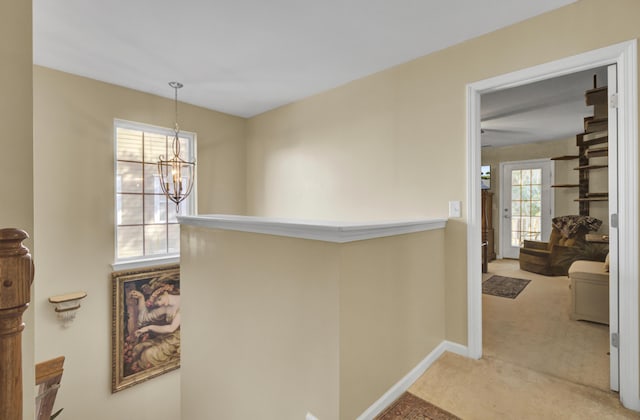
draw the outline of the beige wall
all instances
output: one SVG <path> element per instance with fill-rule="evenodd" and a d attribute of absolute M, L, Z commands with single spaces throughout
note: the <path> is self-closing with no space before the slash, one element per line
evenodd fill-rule
<path fill-rule="evenodd" d="M 354 419 L 427 356 L 444 338 L 444 267 L 439 263 L 444 257 L 444 229 L 343 244 L 187 226 L 182 227 L 182 298 L 190 304 L 182 310 L 182 418 L 302 420 L 308 411 L 323 420 Z"/>
<path fill-rule="evenodd" d="M 441 263 L 444 258 L 444 228 L 432 231 L 350 243 L 341 246 L 341 262 L 339 298 L 340 304 L 340 419 L 355 419 L 359 415 L 422 361 L 445 337 L 444 267 Z"/>
<path fill-rule="evenodd" d="M 399 218 L 419 216 L 446 216 L 448 200 L 464 200 L 466 196 L 466 86 L 470 83 L 635 38 L 640 34 L 637 18 L 640 14 L 640 2 L 633 0 L 607 0 L 605 8 L 601 0 L 582 0 L 574 4 L 359 80 L 335 89 L 252 118 L 248 128 L 247 172 L 248 210 L 249 214 L 329 219 L 348 219 Z M 447 226 L 446 244 L 446 287 L 447 339 L 466 344 L 466 269 L 465 264 L 466 232 L 464 218 Z"/>
<path fill-rule="evenodd" d="M 181 230 L 181 297 L 188 305 L 181 309 L 183 322 L 181 331 L 182 349 L 182 419 L 269 420 L 303 419 L 308 411 L 324 420 L 337 419 L 340 385 L 338 373 L 339 359 L 339 305 L 338 294 L 339 250 L 336 245 L 323 242 L 183 226 Z"/>
<path fill-rule="evenodd" d="M 0 228 L 19 228 L 27 231 L 31 238 L 25 242 L 35 258 L 33 222 L 33 204 L 32 121 L 33 104 L 32 95 L 32 2 L 23 0 L 3 0 L 0 4 L 0 78 L 3 82 L 2 93 L 0 97 L 0 125 L 5 128 L 0 140 L 0 178 L 4 180 L 2 190 L 3 198 L 0 205 Z M 34 417 L 34 310 L 30 307 L 23 316 L 26 327 L 22 334 L 23 346 L 23 415 L 26 420 Z M 32 302 L 34 297 L 32 288 Z"/>
<path fill-rule="evenodd" d="M 33 187 L 32 140 L 33 136 L 32 121 L 33 108 L 32 89 L 32 59 L 31 2 L 22 0 L 7 0 L 0 3 L 0 51 L 2 55 L 2 62 L 0 66 L 0 75 L 4 83 L 0 97 L 0 119 L 6 135 L 1 136 L 3 154 L 0 152 L 0 166 L 3 182 L 3 196 L 11 199 L 3 199 L 0 208 L 0 226 L 21 228 L 33 236 Z"/>
<path fill-rule="evenodd" d="M 499 253 L 499 245 L 501 240 L 499 223 L 501 215 L 499 203 L 501 194 L 500 185 L 501 180 L 500 163 L 524 160 L 540 159 L 566 155 L 576 155 L 578 151 L 575 137 L 552 141 L 497 147 L 488 147 L 482 148 L 482 165 L 490 165 L 492 169 L 491 176 L 491 190 L 494 194 L 493 205 L 493 225 L 495 233 L 495 252 Z M 578 196 L 578 188 L 552 188 L 555 206 L 554 211 L 555 216 L 579 214 L 579 204 L 574 201 Z M 572 169 L 578 166 L 578 159 L 571 160 L 555 160 L 555 184 L 578 184 L 578 171 Z M 606 168 L 590 171 L 590 192 L 608 192 L 608 177 Z M 599 233 L 608 233 L 608 202 L 592 202 L 590 208 L 590 215 L 604 221 Z M 594 164 L 607 163 L 606 158 L 593 158 L 590 163 Z"/>
<path fill-rule="evenodd" d="M 575 138 L 568 138 L 559 140 L 498 147 L 482 147 L 481 165 L 491 165 L 491 190 L 494 194 L 493 217 L 494 229 L 498 229 L 499 217 L 499 205 L 501 176 L 500 169 L 500 163 L 537 159 L 542 159 L 565 155 L 577 154 L 577 148 L 575 144 Z M 578 188 L 557 188 L 551 190 L 554 194 L 555 204 L 554 212 L 556 215 L 573 214 L 578 214 L 578 203 L 573 201 L 577 196 Z M 578 172 L 572 169 L 578 165 L 577 160 L 560 160 L 554 161 L 555 173 L 555 184 L 578 184 Z M 496 238 L 496 243 L 500 242 Z"/>
<path fill-rule="evenodd" d="M 116 118 L 169 127 L 173 124 L 173 105 L 171 100 L 36 66 L 34 70 L 34 127 L 35 225 L 38 253 L 35 309 L 37 326 L 36 343 L 36 360 L 43 360 L 61 355 L 66 356 L 63 384 L 57 398 L 57 407 L 64 408 L 63 417 L 71 419 L 105 419 L 122 418 L 174 420 L 180 418 L 180 371 L 175 371 L 115 394 L 111 394 L 111 264 L 114 259 L 114 158 L 113 123 Z M 244 176 L 244 120 L 192 106 L 180 104 L 181 128 L 198 134 L 198 179 L 199 211 L 242 213 L 245 207 Z M 88 292 L 74 323 L 63 330 L 46 298 L 79 290 Z"/>
<path fill-rule="evenodd" d="M 640 3 L 635 0 L 609 0 L 605 9 L 601 0 L 583 0 L 564 8 L 453 47 L 249 120 L 246 151 L 242 142 L 244 126 L 239 119 L 187 106 L 180 109 L 183 129 L 198 132 L 199 212 L 243 213 L 245 209 L 244 185 L 246 172 L 246 208 L 251 214 L 360 220 L 364 219 L 446 215 L 447 201 L 465 198 L 465 84 L 640 36 Z M 0 113 L 6 125 L 12 126 L 12 138 L 5 137 L 5 149 L 13 152 L 0 160 L 0 170 L 13 181 L 4 191 L 15 191 L 14 207 L 0 206 L 2 225 L 19 225 L 33 231 L 32 156 L 35 181 L 37 273 L 34 305 L 38 313 L 38 361 L 62 353 L 70 357 L 59 402 L 69 417 L 102 414 L 107 418 L 135 407 L 137 418 L 159 418 L 154 408 L 160 394 L 177 389 L 178 371 L 114 396 L 110 395 L 110 302 L 109 265 L 113 257 L 113 166 L 112 121 L 115 117 L 167 126 L 172 118 L 170 101 L 36 67 L 34 75 L 35 91 L 36 135 L 33 155 L 30 139 L 31 99 L 31 33 L 30 2 L 11 0 L 2 2 L 0 49 L 6 59 L 0 67 L 5 80 L 11 80 L 0 100 Z M 462 263 L 466 241 L 465 216 L 447 224 L 445 239 L 446 337 L 455 342 L 466 343 L 466 266 Z M 71 329 L 61 331 L 46 300 L 49 295 L 73 290 L 88 289 L 90 293 Z M 93 374 L 92 386 L 85 386 L 87 371 Z M 209 132 L 212 142 L 203 140 L 203 131 Z M 87 395 L 80 401 L 71 399 L 71 395 Z"/>

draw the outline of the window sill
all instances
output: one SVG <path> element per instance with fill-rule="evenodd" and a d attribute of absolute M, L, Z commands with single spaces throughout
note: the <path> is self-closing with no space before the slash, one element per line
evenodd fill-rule
<path fill-rule="evenodd" d="M 169 255 L 171 256 L 166 256 L 151 258 L 138 259 L 115 262 L 111 264 L 113 271 L 128 270 L 142 268 L 166 264 L 172 264 L 179 263 L 180 259 L 179 255 Z"/>

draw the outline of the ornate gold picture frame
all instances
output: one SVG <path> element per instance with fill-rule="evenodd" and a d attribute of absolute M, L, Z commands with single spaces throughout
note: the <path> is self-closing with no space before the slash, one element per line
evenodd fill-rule
<path fill-rule="evenodd" d="M 180 367 L 180 274 L 179 265 L 167 265 L 136 270 L 112 272 L 113 293 L 112 344 L 112 392 L 117 392 Z"/>

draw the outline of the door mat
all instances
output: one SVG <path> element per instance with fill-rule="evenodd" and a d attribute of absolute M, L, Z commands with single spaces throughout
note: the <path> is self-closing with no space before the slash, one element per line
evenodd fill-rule
<path fill-rule="evenodd" d="M 485 294 L 506 298 L 515 299 L 529 283 L 532 280 L 530 280 L 495 275 L 482 283 L 482 292 Z"/>
<path fill-rule="evenodd" d="M 408 392 L 405 392 L 383 412 L 374 419 L 377 420 L 461 420 L 460 418 L 447 411 L 440 408 Z"/>

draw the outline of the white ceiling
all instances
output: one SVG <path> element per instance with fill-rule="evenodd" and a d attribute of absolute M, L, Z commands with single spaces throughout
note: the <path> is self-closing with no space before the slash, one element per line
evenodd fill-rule
<path fill-rule="evenodd" d="M 593 116 L 593 107 L 585 105 L 585 91 L 594 87 L 593 75 L 596 75 L 597 87 L 607 86 L 607 67 L 601 67 L 517 87 L 481 95 L 481 121 L 482 133 L 481 137 L 483 146 L 500 146 L 568 138 L 584 131 L 583 117 Z"/>
<path fill-rule="evenodd" d="M 36 64 L 166 97 L 173 97 L 173 90 L 166 84 L 173 79 L 185 84 L 179 93 L 180 101 L 235 115 L 249 117 L 334 87 L 576 1 L 572 0 L 289 0 L 105 0 L 33 0 L 34 28 L 34 60 Z"/>

